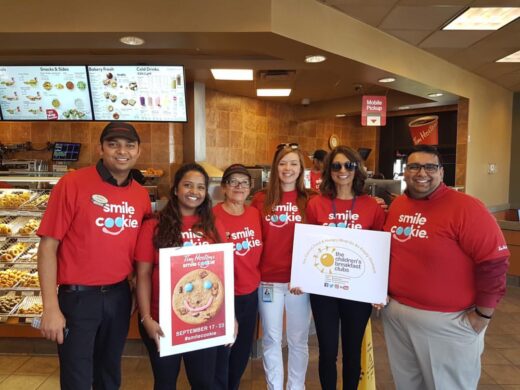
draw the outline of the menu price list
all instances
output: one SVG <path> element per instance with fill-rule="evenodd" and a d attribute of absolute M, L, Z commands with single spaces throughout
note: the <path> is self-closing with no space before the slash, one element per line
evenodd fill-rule
<path fill-rule="evenodd" d="M 88 66 L 88 71 L 90 83 L 95 120 L 149 121 L 186 122 L 186 108 L 184 70 L 182 66 Z"/>
<path fill-rule="evenodd" d="M 93 120 L 89 92 L 88 81 L 85 66 L 0 66 L 0 106 L 4 120 Z"/>

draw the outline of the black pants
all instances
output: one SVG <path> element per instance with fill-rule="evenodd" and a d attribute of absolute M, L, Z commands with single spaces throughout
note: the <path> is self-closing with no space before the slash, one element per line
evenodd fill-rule
<path fill-rule="evenodd" d="M 154 390 L 175 390 L 181 363 L 181 359 L 184 360 L 184 364 L 188 380 L 193 390 L 211 390 L 214 382 L 217 351 L 218 347 L 214 347 L 175 355 L 160 357 L 155 341 L 149 337 L 139 320 L 139 331 L 142 339 L 148 351 L 154 377 Z"/>
<path fill-rule="evenodd" d="M 231 349 L 224 346 L 218 347 L 218 354 L 214 390 L 238 390 L 241 378 L 246 368 L 251 352 L 258 311 L 258 292 L 256 290 L 251 293 L 246 295 L 235 296 L 235 317 L 239 325 L 238 334 L 234 344 Z"/>
<path fill-rule="evenodd" d="M 357 390 L 361 369 L 361 346 L 366 326 L 372 310 L 371 304 L 312 294 L 310 300 L 316 328 L 319 346 L 319 378 L 323 390 L 336 390 L 337 375 L 336 366 L 338 351 L 340 325 L 341 323 L 341 333 L 343 361 L 342 367 L 343 385 L 343 390 Z"/>
<path fill-rule="evenodd" d="M 63 344 L 58 345 L 58 351 L 60 363 L 60 375 L 61 389 L 68 390 L 115 390 L 120 388 L 121 382 L 121 358 L 128 331 L 131 306 L 131 296 L 128 283 L 122 283 L 107 291 L 64 291 L 60 289 L 58 296 L 60 308 L 66 320 L 66 325 L 68 332 Z"/>

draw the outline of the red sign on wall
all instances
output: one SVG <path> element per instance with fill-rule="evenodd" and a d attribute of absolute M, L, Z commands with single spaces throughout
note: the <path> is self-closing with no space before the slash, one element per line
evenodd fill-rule
<path fill-rule="evenodd" d="M 362 96 L 362 126 L 386 126 L 386 96 Z"/>

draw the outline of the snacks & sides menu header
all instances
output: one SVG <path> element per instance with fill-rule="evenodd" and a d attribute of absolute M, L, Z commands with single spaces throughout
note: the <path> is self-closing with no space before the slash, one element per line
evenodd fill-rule
<path fill-rule="evenodd" d="M 92 120 L 93 116 L 90 101 L 89 86 L 85 66 L 0 66 L 0 108 L 4 120 Z"/>
<path fill-rule="evenodd" d="M 93 107 L 95 120 L 149 121 L 187 122 L 184 69 L 180 66 L 105 66 L 88 66 L 88 73 L 90 81 Z"/>

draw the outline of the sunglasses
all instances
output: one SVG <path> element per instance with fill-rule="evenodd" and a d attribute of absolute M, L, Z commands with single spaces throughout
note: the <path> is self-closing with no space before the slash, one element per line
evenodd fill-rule
<path fill-rule="evenodd" d="M 335 162 L 331 163 L 331 170 L 335 172 L 337 172 L 341 170 L 343 166 L 347 171 L 352 171 L 356 169 L 358 167 L 358 163 L 356 162 L 351 162 L 349 161 L 342 164 L 338 162 Z"/>
<path fill-rule="evenodd" d="M 276 147 L 276 151 L 278 151 L 282 149 L 289 148 L 294 150 L 299 149 L 299 144 L 297 143 L 281 143 Z"/>

